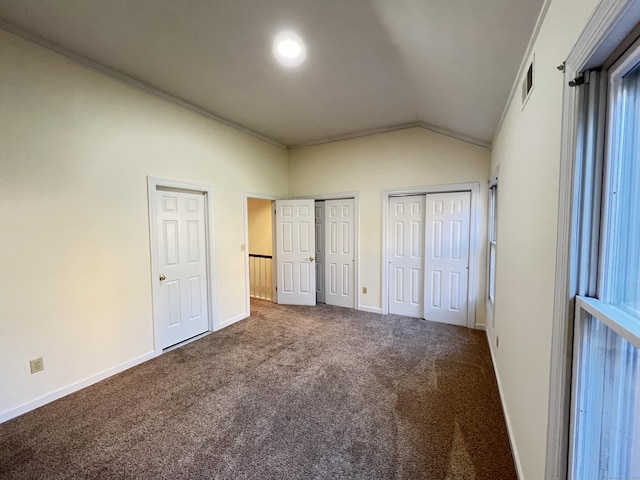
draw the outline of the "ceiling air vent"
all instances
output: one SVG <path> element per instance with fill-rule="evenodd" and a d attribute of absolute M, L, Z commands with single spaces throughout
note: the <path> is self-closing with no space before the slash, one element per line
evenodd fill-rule
<path fill-rule="evenodd" d="M 534 86 L 534 70 L 535 56 L 530 63 L 526 71 L 522 84 L 522 101 L 523 109 L 530 96 Z"/>

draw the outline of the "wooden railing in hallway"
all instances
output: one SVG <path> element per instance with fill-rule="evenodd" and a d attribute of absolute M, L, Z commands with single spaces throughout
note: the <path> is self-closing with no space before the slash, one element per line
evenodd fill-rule
<path fill-rule="evenodd" d="M 250 297 L 273 301 L 273 295 L 272 256 L 249 254 L 249 267 L 250 289 Z"/>

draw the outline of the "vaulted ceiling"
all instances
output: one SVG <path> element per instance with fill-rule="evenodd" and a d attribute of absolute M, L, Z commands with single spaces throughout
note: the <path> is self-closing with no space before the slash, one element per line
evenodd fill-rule
<path fill-rule="evenodd" d="M 544 0 L 85 0 L 0 0 L 0 27 L 19 34 L 74 57 L 88 60 L 131 78 L 279 144 L 294 147 L 367 132 L 390 130 L 410 125 L 420 125 L 480 144 L 490 145 Z M 271 53 L 274 35 L 287 28 L 296 30 L 307 46 L 307 61 L 298 68 L 282 68 Z"/>

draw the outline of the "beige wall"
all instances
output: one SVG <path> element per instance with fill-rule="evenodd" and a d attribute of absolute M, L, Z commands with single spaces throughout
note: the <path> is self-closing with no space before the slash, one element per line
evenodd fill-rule
<path fill-rule="evenodd" d="M 318 195 L 345 192 L 359 192 L 359 249 L 360 285 L 368 290 L 367 294 L 359 293 L 359 303 L 364 307 L 374 311 L 382 306 L 381 266 L 382 256 L 382 200 L 384 189 L 417 187 L 461 183 L 478 182 L 480 186 L 479 204 L 481 208 L 480 216 L 481 244 L 477 247 L 482 258 L 485 254 L 484 234 L 485 230 L 487 182 L 489 175 L 489 150 L 419 128 L 404 130 L 330 143 L 291 151 L 289 163 L 289 196 Z M 477 274 L 480 299 L 484 297 L 485 262 Z M 483 301 L 478 301 L 476 323 L 483 325 L 486 313 Z"/>
<path fill-rule="evenodd" d="M 497 136 L 491 158 L 488 150 L 418 128 L 331 143 L 287 152 L 80 66 L 56 54 L 0 31 L 0 128 L 2 143 L 0 150 L 0 261 L 4 273 L 0 282 L 0 414 L 141 358 L 153 351 L 153 336 L 146 178 L 151 175 L 212 185 L 214 190 L 214 242 L 219 324 L 246 316 L 243 215 L 243 191 L 287 197 L 355 192 L 359 194 L 360 285 L 368 287 L 368 295 L 359 294 L 359 304 L 374 311 L 381 308 L 382 200 L 384 189 L 476 182 L 480 184 L 480 218 L 486 218 L 487 179 L 495 167 L 500 166 L 498 248 L 495 330 L 486 322 L 522 479 L 543 479 L 545 454 L 554 276 L 563 75 L 555 69 L 565 59 L 597 0 L 553 0 L 534 48 L 536 59 L 536 86 L 524 111 L 517 95 Z M 484 262 L 478 274 L 477 324 L 485 324 Z M 29 376 L 28 360 L 43 355 L 46 371 Z M 485 256 L 485 220 L 480 226 L 479 257 Z"/>
<path fill-rule="evenodd" d="M 16 37 L 0 32 L 0 146 L 0 263 L 3 273 L 0 282 L 0 414 L 153 352 L 147 174 L 211 185 L 214 191 L 214 239 L 211 247 L 215 255 L 219 324 L 246 316 L 245 305 L 243 191 L 248 191 L 283 197 L 287 195 L 287 152 L 102 75 Z M 30 376 L 29 359 L 44 356 L 45 371 Z"/>
<path fill-rule="evenodd" d="M 271 256 L 273 251 L 272 248 L 273 229 L 272 224 L 273 219 L 271 205 L 273 201 L 256 198 L 248 198 L 248 235 L 249 253 L 256 255 L 266 255 Z"/>
<path fill-rule="evenodd" d="M 544 478 L 549 388 L 558 204 L 563 76 L 556 68 L 566 59 L 596 5 L 596 0 L 553 0 L 533 48 L 535 56 L 535 86 L 526 106 L 522 108 L 519 90 L 493 145 L 491 168 L 499 167 L 497 281 L 496 285 L 495 330 L 488 321 L 488 333 L 502 390 L 515 448 L 523 479 L 534 480 Z M 495 344 L 499 336 L 499 349 Z"/>

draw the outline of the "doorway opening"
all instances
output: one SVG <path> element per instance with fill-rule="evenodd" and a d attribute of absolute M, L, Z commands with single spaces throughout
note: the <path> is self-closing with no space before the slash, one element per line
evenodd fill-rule
<path fill-rule="evenodd" d="M 313 305 L 323 303 L 357 309 L 358 299 L 357 237 L 358 233 L 357 206 L 357 194 L 344 195 L 330 195 L 294 200 L 278 200 L 274 197 L 246 194 L 245 215 L 246 285 L 247 314 L 250 312 L 250 298 L 256 298 L 284 304 Z"/>
<path fill-rule="evenodd" d="M 278 197 L 267 195 L 244 193 L 244 213 L 245 235 L 242 249 L 245 254 L 245 288 L 246 308 L 247 316 L 250 315 L 251 299 L 254 298 L 273 302 L 277 301 L 275 264 L 274 259 L 275 236 L 274 225 L 274 202 Z"/>
<path fill-rule="evenodd" d="M 274 302 L 273 241 L 273 225 L 272 200 L 260 198 L 247 197 L 247 205 L 248 241 L 247 245 L 249 272 L 249 298 L 255 298 Z"/>

